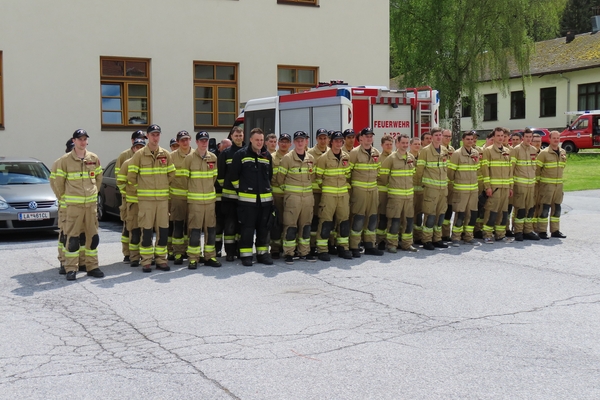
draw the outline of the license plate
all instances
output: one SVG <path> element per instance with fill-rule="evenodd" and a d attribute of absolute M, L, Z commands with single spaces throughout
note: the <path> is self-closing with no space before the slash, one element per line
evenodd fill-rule
<path fill-rule="evenodd" d="M 37 212 L 33 213 L 19 213 L 18 215 L 18 219 L 22 221 L 38 220 L 49 219 L 50 217 L 50 213 L 48 212 Z"/>

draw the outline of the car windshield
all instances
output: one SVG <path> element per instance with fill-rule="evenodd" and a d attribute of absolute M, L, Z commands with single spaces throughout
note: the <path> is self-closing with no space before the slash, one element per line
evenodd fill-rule
<path fill-rule="evenodd" d="M 37 162 L 29 162 L 25 161 L 21 162 L 14 162 L 2 161 L 0 164 L 0 185 L 36 184 L 48 183 L 50 173 L 44 164 Z"/>

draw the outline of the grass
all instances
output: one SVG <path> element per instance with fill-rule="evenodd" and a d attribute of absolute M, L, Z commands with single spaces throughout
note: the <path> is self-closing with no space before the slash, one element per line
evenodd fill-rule
<path fill-rule="evenodd" d="M 600 189 L 600 149 L 590 149 L 588 150 L 583 150 L 576 154 L 569 154 L 566 167 L 564 173 L 564 191 L 574 191 L 585 190 Z M 481 145 L 485 143 L 485 140 L 478 140 L 476 144 Z"/>

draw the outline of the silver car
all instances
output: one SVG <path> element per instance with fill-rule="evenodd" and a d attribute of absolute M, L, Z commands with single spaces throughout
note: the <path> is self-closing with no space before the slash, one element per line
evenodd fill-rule
<path fill-rule="evenodd" d="M 58 201 L 49 184 L 50 171 L 41 161 L 31 158 L 0 157 L 0 232 L 53 229 L 57 229 L 58 215 Z"/>

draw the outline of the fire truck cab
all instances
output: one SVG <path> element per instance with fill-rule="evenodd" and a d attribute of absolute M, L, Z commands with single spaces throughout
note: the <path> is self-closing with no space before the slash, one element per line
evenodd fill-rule
<path fill-rule="evenodd" d="M 600 148 L 600 110 L 595 110 L 591 111 L 587 111 L 567 112 L 567 114 L 576 115 L 580 116 L 573 122 L 561 133 L 560 138 L 562 148 L 568 153 L 576 153 L 581 149 Z"/>
<path fill-rule="evenodd" d="M 314 132 L 320 128 L 338 131 L 353 129 L 358 132 L 366 127 L 371 127 L 376 135 L 380 137 L 385 134 L 395 137 L 404 133 L 411 137 L 418 136 L 439 124 L 438 108 L 439 104 L 438 92 L 428 87 L 397 90 L 390 90 L 385 87 L 351 86 L 340 81 L 333 81 L 329 83 L 320 83 L 318 87 L 304 92 L 250 100 L 236 121 L 236 125 L 243 125 L 246 138 L 252 128 L 260 127 L 265 133 L 293 133 L 299 130 L 307 132 L 310 138 L 310 147 L 315 145 Z"/>

